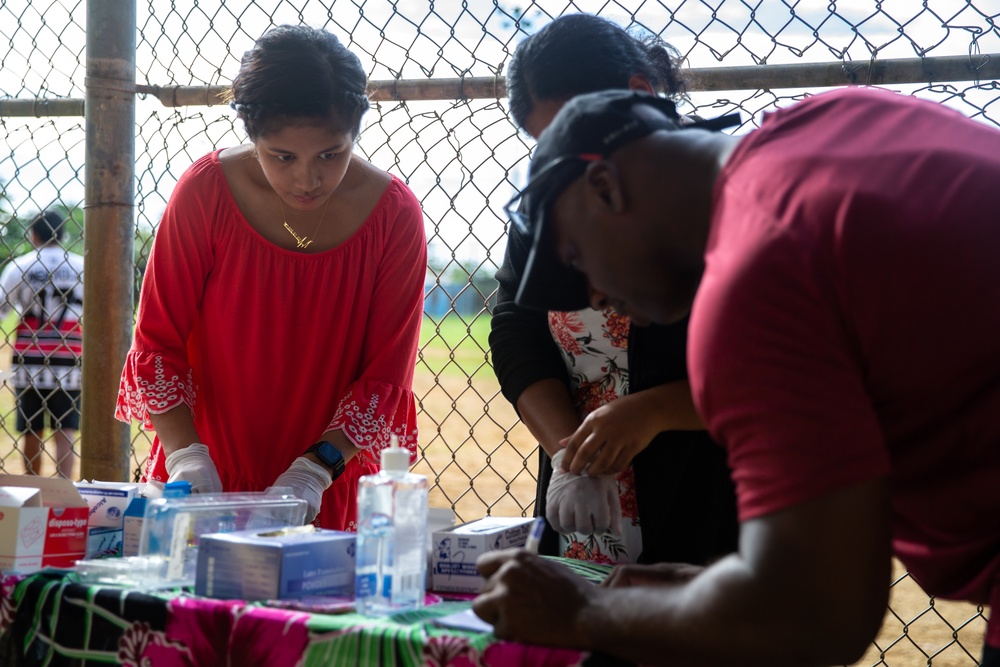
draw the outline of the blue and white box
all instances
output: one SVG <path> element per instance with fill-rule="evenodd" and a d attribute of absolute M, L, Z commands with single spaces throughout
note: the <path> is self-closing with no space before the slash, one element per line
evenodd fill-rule
<path fill-rule="evenodd" d="M 532 517 L 488 517 L 466 523 L 433 533 L 434 553 L 432 559 L 431 590 L 443 592 L 478 593 L 485 580 L 477 571 L 475 565 L 477 558 L 486 552 L 524 546 L 534 522 Z"/>
<path fill-rule="evenodd" d="M 140 496 L 132 499 L 127 508 L 124 515 L 123 527 L 122 556 L 131 557 L 139 555 L 146 504 L 147 498 Z"/>
<path fill-rule="evenodd" d="M 105 527 L 119 529 L 123 528 L 124 514 L 131 500 L 139 495 L 144 485 L 135 483 L 103 482 L 96 481 L 90 482 L 82 481 L 75 484 L 78 492 L 88 503 L 90 510 L 88 523 L 90 527 Z"/>
<path fill-rule="evenodd" d="M 89 526 L 87 546 L 85 558 L 89 559 L 115 557 L 122 557 L 123 530 L 119 528 L 114 528 L 103 526 Z"/>
<path fill-rule="evenodd" d="M 322 529 L 308 525 L 280 529 L 250 530 L 202 535 L 199 546 L 195 590 L 196 594 L 215 598 L 252 600 L 267 599 L 285 599 L 318 596 L 352 596 L 354 591 L 355 559 L 355 533 Z"/>

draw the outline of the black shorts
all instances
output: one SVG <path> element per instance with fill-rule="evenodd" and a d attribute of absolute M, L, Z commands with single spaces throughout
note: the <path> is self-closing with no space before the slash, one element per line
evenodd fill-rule
<path fill-rule="evenodd" d="M 25 388 L 27 389 L 16 389 L 18 410 L 16 424 L 17 432 L 23 433 L 30 429 L 34 433 L 40 435 L 45 431 L 47 415 L 50 426 L 53 430 L 68 429 L 75 430 L 79 428 L 80 418 L 80 390 L 46 389 Z"/>

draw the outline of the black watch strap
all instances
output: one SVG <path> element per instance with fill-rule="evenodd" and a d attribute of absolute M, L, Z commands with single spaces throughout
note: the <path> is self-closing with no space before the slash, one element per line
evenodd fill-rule
<path fill-rule="evenodd" d="M 333 480 L 335 480 L 345 471 L 346 463 L 343 455 L 337 448 L 327 441 L 321 441 L 314 444 L 307 449 L 306 453 L 314 453 L 321 463 L 329 469 Z"/>

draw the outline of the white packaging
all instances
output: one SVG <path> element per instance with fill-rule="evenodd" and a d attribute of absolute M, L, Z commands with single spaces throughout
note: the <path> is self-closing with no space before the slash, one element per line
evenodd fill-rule
<path fill-rule="evenodd" d="M 78 491 L 87 502 L 90 509 L 88 522 L 91 527 L 104 527 L 122 529 L 124 513 L 132 499 L 140 495 L 143 485 L 135 483 L 106 482 L 96 481 L 88 482 L 82 481 L 75 484 Z"/>
<path fill-rule="evenodd" d="M 435 591 L 447 592 L 478 593 L 485 580 L 477 571 L 475 565 L 477 558 L 486 552 L 524 546 L 534 521 L 532 517 L 487 517 L 482 519 L 462 524 L 433 533 L 434 553 L 432 564 L 431 589 Z"/>
<path fill-rule="evenodd" d="M 87 504 L 70 481 L 65 479 L 22 475 L 0 475 L 0 570 L 16 570 L 22 572 L 31 572 L 47 567 L 71 567 L 75 561 L 84 555 L 87 545 Z"/>
<path fill-rule="evenodd" d="M 147 498 L 139 496 L 131 501 L 125 512 L 123 524 L 122 557 L 133 557 L 139 555 Z"/>

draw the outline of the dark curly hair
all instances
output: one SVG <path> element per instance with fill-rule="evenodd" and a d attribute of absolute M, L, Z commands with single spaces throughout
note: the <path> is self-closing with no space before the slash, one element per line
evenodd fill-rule
<path fill-rule="evenodd" d="M 359 134 L 362 117 L 370 106 L 366 92 L 367 77 L 358 58 L 328 31 L 306 26 L 282 25 L 270 29 L 256 41 L 252 49 L 244 53 L 239 71 L 230 88 L 229 98 L 251 141 L 287 126 L 328 122 L 339 130 L 348 131 L 355 137 Z"/>
<path fill-rule="evenodd" d="M 658 93 L 676 99 L 683 96 L 685 87 L 677 69 L 682 58 L 675 48 L 654 35 L 641 39 L 633 36 L 619 26 L 603 18 L 588 14 L 572 14 L 559 17 L 519 44 L 509 64 L 506 80 L 510 110 L 518 126 L 523 129 L 535 106 L 540 102 L 566 100 L 580 94 L 627 87 L 632 76 L 643 75 Z"/>

